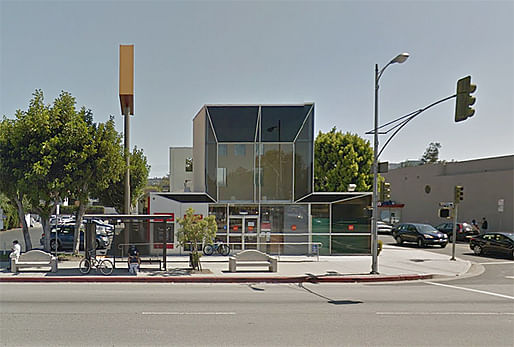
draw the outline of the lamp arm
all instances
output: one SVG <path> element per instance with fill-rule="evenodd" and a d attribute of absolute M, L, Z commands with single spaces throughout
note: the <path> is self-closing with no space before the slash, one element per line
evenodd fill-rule
<path fill-rule="evenodd" d="M 406 124 L 423 112 L 439 104 L 448 100 L 456 97 L 456 94 L 449 96 L 439 100 L 423 108 L 406 115 L 400 117 L 376 129 L 378 129 L 399 121 L 403 119 L 403 122 L 393 127 L 384 133 L 388 133 L 392 130 L 398 127 L 395 132 L 391 135 L 381 149 L 377 156 L 377 160 L 381 154 L 392 139 Z"/>

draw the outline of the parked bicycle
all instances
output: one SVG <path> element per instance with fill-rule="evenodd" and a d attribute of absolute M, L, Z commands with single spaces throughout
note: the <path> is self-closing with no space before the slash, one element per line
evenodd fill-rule
<path fill-rule="evenodd" d="M 220 254 L 221 255 L 225 256 L 229 255 L 230 251 L 230 247 L 228 245 L 221 242 L 216 242 L 213 244 L 206 244 L 203 248 L 203 253 L 206 255 L 211 255 L 215 253 L 216 252 Z"/>
<path fill-rule="evenodd" d="M 94 251 L 89 251 L 89 256 L 90 254 L 89 260 L 87 257 L 82 259 L 79 264 L 79 271 L 83 274 L 88 274 L 94 267 L 97 271 L 100 270 L 102 274 L 106 275 L 110 275 L 114 269 L 114 265 L 110 260 L 106 259 L 97 259 L 95 255 L 94 256 Z"/>

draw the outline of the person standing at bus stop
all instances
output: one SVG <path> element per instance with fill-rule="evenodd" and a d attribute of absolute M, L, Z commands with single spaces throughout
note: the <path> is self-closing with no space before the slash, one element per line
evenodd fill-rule
<path fill-rule="evenodd" d="M 137 275 L 138 269 L 139 271 L 140 261 L 140 255 L 138 250 L 135 245 L 131 245 L 128 251 L 128 269 L 130 274 Z"/>

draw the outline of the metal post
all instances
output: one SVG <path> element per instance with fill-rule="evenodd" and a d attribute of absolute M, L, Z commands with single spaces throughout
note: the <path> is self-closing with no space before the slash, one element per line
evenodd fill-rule
<path fill-rule="evenodd" d="M 124 138 L 125 160 L 126 164 L 124 188 L 124 209 L 126 214 L 131 214 L 130 207 L 130 158 L 130 114 L 128 106 L 124 111 Z M 130 241 L 130 235 L 129 237 L 130 229 L 130 221 L 125 222 L 125 230 L 124 243 L 128 245 L 131 242 Z M 127 245 L 127 250 L 129 249 Z"/>
<path fill-rule="evenodd" d="M 130 214 L 130 155 L 130 132 L 129 134 L 130 128 L 130 117 L 129 110 L 125 108 L 124 115 L 124 139 L 125 157 L 126 165 L 125 178 L 124 201 L 124 208 L 126 214 Z"/>
<path fill-rule="evenodd" d="M 378 265 L 377 232 L 378 204 L 377 193 L 378 195 L 378 147 L 379 143 L 378 136 L 378 104 L 379 76 L 378 63 L 375 66 L 375 94 L 374 117 L 374 145 L 373 168 L 373 177 L 374 175 L 373 184 L 372 209 L 372 229 L 371 240 L 372 262 L 371 274 L 378 274 Z"/>
<path fill-rule="evenodd" d="M 452 248 L 452 256 L 450 260 L 456 260 L 455 255 L 456 246 L 457 236 L 457 228 L 458 210 L 458 206 L 459 206 L 458 202 L 455 202 L 454 204 L 453 229 L 452 233 L 453 237 Z"/>

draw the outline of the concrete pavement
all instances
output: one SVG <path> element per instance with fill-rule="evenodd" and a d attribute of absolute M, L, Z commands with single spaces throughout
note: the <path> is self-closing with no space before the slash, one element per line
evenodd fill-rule
<path fill-rule="evenodd" d="M 472 262 L 459 259 L 451 261 L 447 255 L 439 254 L 416 248 L 410 248 L 385 245 L 378 259 L 380 275 L 371 275 L 371 256 L 322 256 L 318 257 L 296 256 L 280 256 L 276 273 L 268 272 L 266 268 L 245 268 L 234 273 L 228 272 L 228 257 L 216 256 L 201 256 L 202 272 L 193 272 L 188 267 L 188 256 L 167 256 L 167 271 L 159 270 L 157 263 L 151 264 L 144 263 L 137 276 L 128 274 L 126 263 L 117 261 L 115 270 L 111 275 L 105 276 L 93 269 L 89 275 L 82 275 L 78 270 L 78 261 L 60 261 L 58 273 L 35 271 L 26 269 L 16 274 L 7 271 L 7 263 L 0 263 L 0 282 L 191 282 L 216 283 L 259 282 L 282 283 L 315 282 L 361 282 L 394 281 L 442 278 L 457 278 L 466 274 L 472 267 Z"/>

